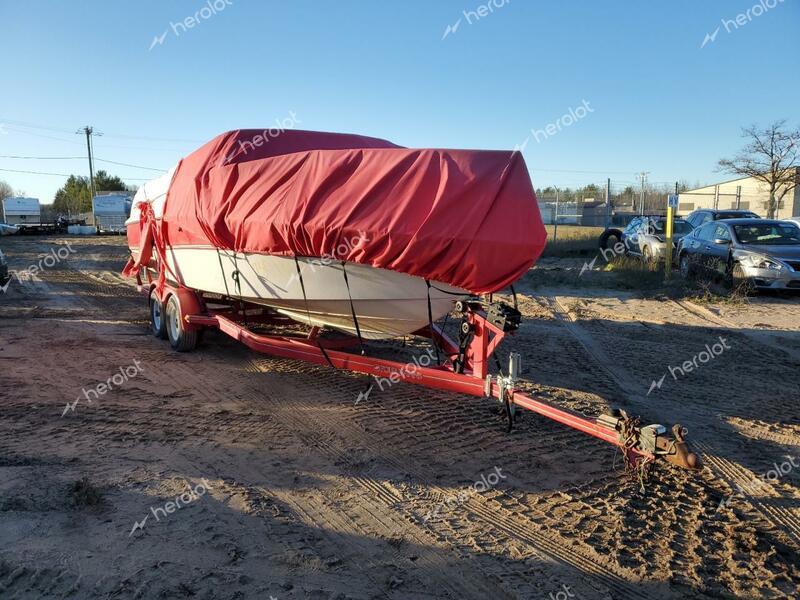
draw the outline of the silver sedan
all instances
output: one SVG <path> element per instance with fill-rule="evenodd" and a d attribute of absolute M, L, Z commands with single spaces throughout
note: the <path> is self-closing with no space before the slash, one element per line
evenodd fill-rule
<path fill-rule="evenodd" d="M 785 221 L 758 219 L 732 219 L 708 223 L 696 229 L 682 240 L 678 249 L 681 275 L 688 278 L 698 273 L 715 274 L 731 280 L 735 285 L 743 284 L 760 289 L 800 289 L 800 228 Z"/>

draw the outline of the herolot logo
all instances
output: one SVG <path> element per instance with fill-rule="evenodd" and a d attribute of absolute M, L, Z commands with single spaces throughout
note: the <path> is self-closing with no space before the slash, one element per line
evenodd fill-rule
<path fill-rule="evenodd" d="M 155 36 L 149 48 L 150 51 L 157 45 L 163 45 L 168 34 L 171 29 L 177 38 L 184 33 L 200 24 L 202 22 L 223 11 L 229 6 L 233 4 L 233 0 L 207 0 L 206 4 L 204 5 L 193 14 L 176 23 L 172 22 L 169 23 L 169 29 L 167 29 L 160 35 Z"/>
<path fill-rule="evenodd" d="M 488 2 L 479 5 L 472 10 L 463 10 L 460 18 L 452 25 L 448 24 L 443 34 L 442 41 L 449 36 L 456 34 L 462 22 L 466 18 L 466 22 L 471 25 L 488 16 L 496 10 L 504 7 L 510 4 L 511 0 L 489 0 Z"/>
<path fill-rule="evenodd" d="M 761 0 L 749 8 L 744 12 L 738 14 L 732 19 L 721 18 L 721 26 L 717 26 L 715 30 L 711 33 L 707 33 L 701 45 L 701 49 L 710 43 L 714 43 L 721 29 L 723 26 L 727 33 L 731 33 L 753 21 L 753 19 L 762 15 L 774 8 L 779 4 L 786 0 Z"/>

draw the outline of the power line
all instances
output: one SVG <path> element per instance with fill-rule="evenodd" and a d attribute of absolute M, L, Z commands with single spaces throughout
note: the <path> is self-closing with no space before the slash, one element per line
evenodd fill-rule
<path fill-rule="evenodd" d="M 48 126 L 34 124 L 29 122 L 14 120 L 4 119 L 0 119 L 4 123 L 22 127 L 58 132 L 61 133 L 72 133 L 72 129 L 50 127 Z"/>
<path fill-rule="evenodd" d="M 82 145 L 82 142 L 78 142 L 74 140 L 67 139 L 41 134 L 31 132 L 27 131 L 22 131 L 17 129 L 13 126 L 6 127 L 12 131 L 16 131 L 20 133 L 37 137 L 55 140 L 67 143 L 74 144 Z"/>
<path fill-rule="evenodd" d="M 126 163 L 108 160 L 106 159 L 95 158 L 96 161 L 107 163 L 135 168 L 160 172 L 166 172 L 166 169 L 161 169 L 148 167 Z"/>
<path fill-rule="evenodd" d="M 87 157 L 82 157 L 66 156 L 62 157 L 28 156 L 6 155 L 0 155 L 0 158 L 5 159 L 38 160 L 83 160 Z M 93 157 L 95 161 L 103 162 L 123 166 L 166 173 L 167 169 L 161 169 L 132 164 Z"/>
<path fill-rule="evenodd" d="M 0 168 L 0 171 L 7 172 L 30 174 L 53 176 L 68 177 L 75 175 L 73 174 L 55 173 L 34 171 L 10 169 Z M 151 178 L 137 178 L 117 175 L 120 179 L 132 181 L 150 181 Z"/>
<path fill-rule="evenodd" d="M 0 158 L 7 159 L 39 160 L 71 160 L 78 159 L 82 160 L 86 157 L 75 157 L 71 156 L 67 157 L 46 157 L 28 156 L 6 155 L 0 155 Z"/>
<path fill-rule="evenodd" d="M 146 150 L 152 152 L 164 152 L 177 153 L 184 154 L 188 152 L 184 149 L 164 148 L 147 147 L 139 146 L 131 146 L 125 145 L 107 144 L 101 144 L 103 149 L 110 148 L 116 149 L 139 150 Z"/>
<path fill-rule="evenodd" d="M 151 141 L 160 141 L 171 142 L 186 143 L 201 144 L 206 142 L 199 140 L 194 140 L 178 138 L 163 138 L 157 137 L 137 136 L 121 134 L 109 134 L 105 134 L 109 137 L 124 139 Z"/>
<path fill-rule="evenodd" d="M 71 129 L 55 127 L 23 121 L 4 119 L 0 119 L 1 122 L 9 125 L 55 132 L 62 133 L 72 133 Z M 185 142 L 186 143 L 204 143 L 203 141 L 178 138 L 167 138 L 140 136 L 126 134 L 104 133 L 109 137 L 149 141 Z"/>
<path fill-rule="evenodd" d="M 28 131 L 18 129 L 17 126 L 9 125 L 7 121 L 0 121 L 5 124 L 10 131 L 31 136 L 59 141 L 65 143 L 82 145 L 82 142 L 77 142 L 74 140 Z M 126 149 L 133 150 L 146 150 L 156 152 L 175 152 L 182 153 L 186 150 L 182 150 L 173 148 L 161 148 L 137 146 L 115 145 L 103 144 L 104 148 Z"/>
<path fill-rule="evenodd" d="M 53 173 L 32 171 L 22 170 L 8 169 L 0 168 L 0 171 L 17 173 L 32 174 L 42 175 L 55 176 L 69 177 L 71 175 L 60 173 Z"/>
<path fill-rule="evenodd" d="M 631 175 L 635 174 L 635 171 L 599 171 L 577 170 L 553 169 L 549 169 L 531 168 L 531 172 L 535 173 L 538 172 L 553 172 L 576 173 L 590 174 L 605 175 L 616 174 Z"/>
<path fill-rule="evenodd" d="M 183 138 L 166 138 L 137 135 L 133 135 L 121 133 L 105 133 L 106 136 L 116 138 L 132 140 L 143 140 L 147 142 L 174 142 L 192 144 L 202 144 L 206 142 L 200 140 L 190 140 Z M 72 133 L 72 129 L 67 129 L 63 127 L 52 127 L 48 125 L 37 124 L 26 121 L 19 121 L 12 119 L 0 119 L 0 123 L 4 123 L 9 125 L 31 129 L 40 129 L 44 131 L 54 131 L 58 133 Z M 21 133 L 31 133 L 22 131 Z"/>

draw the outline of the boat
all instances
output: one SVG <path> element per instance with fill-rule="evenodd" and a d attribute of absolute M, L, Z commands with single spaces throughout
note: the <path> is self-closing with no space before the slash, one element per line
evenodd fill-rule
<path fill-rule="evenodd" d="M 496 292 L 517 281 L 537 259 L 545 245 L 546 235 L 527 168 L 520 152 L 405 148 L 384 140 L 357 135 L 288 130 L 281 131 L 237 130 L 221 134 L 188 156 L 162 176 L 143 185 L 135 195 L 126 228 L 131 256 L 124 273 L 153 281 L 157 278 L 206 294 L 263 306 L 311 327 L 330 328 L 369 339 L 403 336 L 419 331 L 450 312 L 458 298 Z"/>

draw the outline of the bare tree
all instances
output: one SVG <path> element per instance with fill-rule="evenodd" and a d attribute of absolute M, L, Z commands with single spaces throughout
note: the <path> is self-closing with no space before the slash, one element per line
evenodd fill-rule
<path fill-rule="evenodd" d="M 786 121 L 780 119 L 761 131 L 755 125 L 742 129 L 742 137 L 750 141 L 733 159 L 723 159 L 718 162 L 721 169 L 731 173 L 754 178 L 765 183 L 769 187 L 768 218 L 775 218 L 780 201 L 800 184 L 798 153 L 800 146 L 800 128 L 792 131 L 786 129 Z"/>
<path fill-rule="evenodd" d="M 0 180 L 0 202 L 5 199 L 14 195 L 13 190 L 10 185 L 6 182 Z"/>

